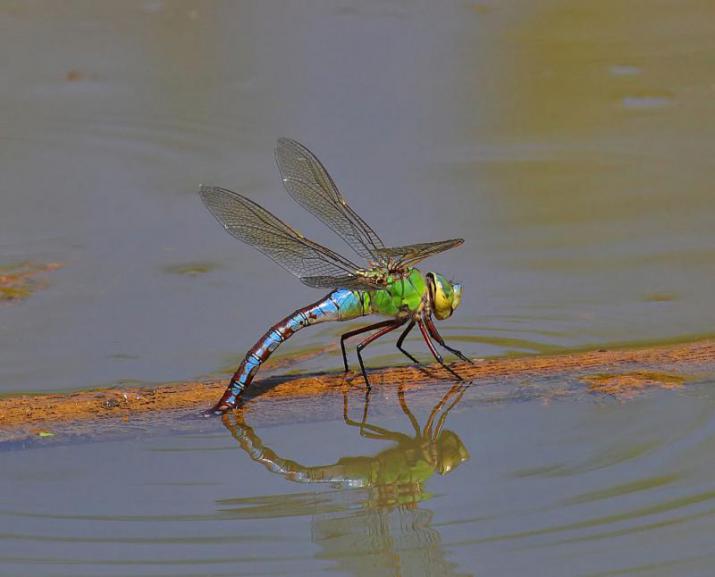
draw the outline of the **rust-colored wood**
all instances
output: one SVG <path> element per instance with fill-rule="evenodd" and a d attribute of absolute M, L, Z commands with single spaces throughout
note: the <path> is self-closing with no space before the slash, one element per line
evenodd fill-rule
<path fill-rule="evenodd" d="M 581 392 L 628 398 L 648 387 L 674 388 L 682 386 L 689 381 L 706 379 L 715 373 L 715 340 L 708 339 L 695 342 L 613 350 L 591 351 L 552 355 L 494 358 L 475 363 L 457 362 L 450 365 L 453 370 L 475 385 L 497 383 L 527 388 L 531 385 L 546 399 L 548 387 L 556 388 L 555 382 L 569 382 L 569 387 L 560 387 L 560 396 Z M 136 416 L 144 416 L 144 422 L 173 409 L 194 410 L 198 413 L 212 405 L 224 391 L 226 379 L 221 380 L 169 383 L 149 388 L 124 387 L 59 394 L 16 395 L 0 398 L 0 440 L 15 439 L 39 434 L 70 423 L 83 423 L 83 430 L 91 429 L 91 423 L 101 423 L 104 430 L 110 422 L 120 423 Z M 345 374 L 341 372 L 294 377 L 276 376 L 257 381 L 246 392 L 247 407 L 253 404 L 252 399 L 260 398 L 260 410 L 270 410 L 267 404 L 274 400 L 298 400 L 336 393 L 346 386 L 361 388 L 365 385 L 358 372 Z M 410 389 L 422 389 L 434 383 L 453 380 L 450 374 L 437 364 L 422 368 L 411 366 L 388 368 L 370 371 L 373 393 L 381 388 L 401 385 Z M 301 403 L 300 407 L 309 407 L 310 403 Z M 286 420 L 290 418 L 290 412 L 284 412 Z"/>

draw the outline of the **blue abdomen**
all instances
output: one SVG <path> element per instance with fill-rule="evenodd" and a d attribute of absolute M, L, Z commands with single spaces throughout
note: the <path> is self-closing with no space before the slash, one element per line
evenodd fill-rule
<path fill-rule="evenodd" d="M 218 405 L 235 406 L 238 396 L 252 381 L 259 368 L 280 345 L 297 331 L 310 325 L 328 321 L 341 321 L 353 319 L 371 313 L 370 306 L 370 293 L 365 291 L 353 291 L 345 289 L 338 289 L 328 295 L 320 301 L 297 310 L 270 328 L 247 353 L 245 358 L 238 368 L 221 400 Z"/>

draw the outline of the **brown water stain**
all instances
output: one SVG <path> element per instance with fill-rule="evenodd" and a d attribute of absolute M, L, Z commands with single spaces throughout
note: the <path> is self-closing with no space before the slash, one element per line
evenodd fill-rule
<path fill-rule="evenodd" d="M 205 261 L 207 262 L 197 262 L 181 263 L 169 265 L 163 268 L 164 272 L 171 274 L 183 276 L 194 277 L 200 276 L 211 272 L 219 268 L 219 264 L 217 263 Z"/>
<path fill-rule="evenodd" d="M 622 398 L 633 398 L 647 388 L 678 389 L 684 386 L 687 381 L 693 379 L 689 375 L 674 373 L 642 370 L 620 373 L 591 375 L 581 378 L 591 392 L 606 394 Z"/>
<path fill-rule="evenodd" d="M 656 292 L 652 293 L 649 293 L 644 296 L 642 300 L 645 302 L 668 302 L 676 300 L 677 296 L 673 293 L 663 292 Z"/>
<path fill-rule="evenodd" d="M 35 291 L 47 286 L 47 280 L 44 278 L 43 273 L 56 270 L 64 266 L 60 263 L 42 263 L 23 262 L 6 265 L 0 265 L 0 302 L 15 302 L 23 300 L 27 298 Z"/>

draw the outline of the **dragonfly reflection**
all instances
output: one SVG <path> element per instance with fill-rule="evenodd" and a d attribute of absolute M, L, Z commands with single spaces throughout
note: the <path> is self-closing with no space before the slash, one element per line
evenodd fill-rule
<path fill-rule="evenodd" d="M 357 428 L 364 438 L 387 441 L 393 444 L 375 455 L 343 457 L 331 464 L 308 466 L 282 456 L 264 444 L 253 428 L 244 422 L 243 411 L 223 415 L 223 423 L 251 459 L 290 481 L 307 484 L 328 482 L 337 490 L 313 494 L 293 494 L 265 497 L 267 510 L 272 510 L 277 517 L 313 514 L 312 538 L 323 550 L 319 557 L 335 560 L 343 570 L 353 574 L 362 574 L 377 566 L 392 569 L 388 574 L 433 575 L 457 575 L 454 565 L 445 559 L 438 531 L 431 526 L 432 512 L 418 504 L 430 498 L 424 484 L 436 473 L 444 476 L 469 458 L 469 453 L 457 434 L 444 428 L 448 414 L 463 397 L 468 385 L 458 383 L 448 390 L 432 409 L 423 428 L 408 406 L 403 387 L 398 392 L 399 406 L 410 422 L 413 434 L 392 431 L 368 422 L 369 394 L 366 399 L 361 420 L 350 418 L 348 392 L 343 391 L 343 419 L 346 425 Z M 255 497 L 245 504 L 243 499 L 227 500 L 222 504 L 261 506 Z M 231 510 L 235 517 L 241 510 Z"/>

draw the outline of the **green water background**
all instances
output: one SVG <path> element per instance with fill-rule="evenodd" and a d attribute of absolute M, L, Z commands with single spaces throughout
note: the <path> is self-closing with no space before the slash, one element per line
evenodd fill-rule
<path fill-rule="evenodd" d="M 263 257 L 223 233 L 195 195 L 199 183 L 223 185 L 249 195 L 309 236 L 347 254 L 349 250 L 287 197 L 272 161 L 273 144 L 279 136 L 297 137 L 317 153 L 354 207 L 391 245 L 464 236 L 465 246 L 430 260 L 427 266 L 465 284 L 463 306 L 439 330 L 470 356 L 517 354 L 633 342 L 675 340 L 713 333 L 715 261 L 712 143 L 715 129 L 715 6 L 701 1 L 607 2 L 207 2 L 146 0 L 142 2 L 3 2 L 0 8 L 0 250 L 1 264 L 25 261 L 65 263 L 30 300 L 0 307 L 0 393 L 78 389 L 128 382 L 182 380 L 231 367 L 269 324 L 319 296 Z M 192 434 L 150 434 L 104 443 L 56 444 L 0 453 L 0 572 L 9 575 L 317 575 L 711 575 L 713 522 L 713 395 L 704 381 L 681 392 L 652 393 L 627 403 L 589 397 L 549 404 L 524 398 L 494 404 L 470 389 L 446 421 L 471 454 L 456 470 L 426 479 L 423 497 L 410 506 L 386 507 L 365 488 L 294 484 L 251 459 L 219 422 L 197 423 Z M 391 445 L 344 425 L 338 401 L 329 419 L 255 430 L 267 445 L 295 463 L 318 466 L 349 456 L 376 456 Z M 390 430 L 411 431 L 394 395 L 386 392 L 371 401 L 371 419 Z M 280 353 L 291 355 L 328 346 L 345 327 L 326 326 L 299 334 Z M 340 368 L 339 355 L 328 352 L 291 367 L 299 372 Z M 373 365 L 403 362 L 389 341 L 368 354 Z M 352 403 L 359 419 L 363 397 L 357 390 Z M 406 346 L 422 350 L 416 337 Z"/>

